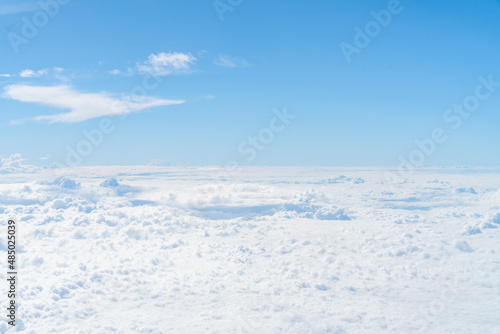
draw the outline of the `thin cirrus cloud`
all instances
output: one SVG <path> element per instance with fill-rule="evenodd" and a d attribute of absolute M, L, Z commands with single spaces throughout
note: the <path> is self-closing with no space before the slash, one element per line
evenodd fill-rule
<path fill-rule="evenodd" d="M 94 118 L 113 115 L 122 115 L 154 107 L 182 104 L 185 100 L 169 100 L 146 97 L 124 100 L 116 98 L 107 93 L 85 93 L 79 92 L 69 86 L 43 86 L 21 85 L 11 85 L 6 87 L 2 97 L 28 103 L 34 103 L 53 107 L 61 109 L 68 109 L 71 111 L 52 115 L 44 115 L 28 119 L 13 121 L 14 124 L 19 124 L 28 120 L 39 121 L 43 121 L 51 123 L 75 123 L 80 122 Z"/>
<path fill-rule="evenodd" d="M 233 68 L 238 67 L 247 67 L 251 65 L 245 60 L 240 58 L 232 57 L 226 55 L 220 54 L 214 61 L 215 64 L 222 67 L 229 67 Z"/>
<path fill-rule="evenodd" d="M 9 4 L 7 3 L 0 5 L 0 16 L 18 14 L 18 13 L 29 12 L 34 11 L 40 8 L 36 3 L 19 3 L 20 1 L 16 2 L 13 2 Z"/>

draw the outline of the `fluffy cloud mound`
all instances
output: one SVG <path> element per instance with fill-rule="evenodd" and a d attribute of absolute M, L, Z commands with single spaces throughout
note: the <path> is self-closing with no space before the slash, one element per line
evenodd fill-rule
<path fill-rule="evenodd" d="M 22 158 L 21 154 L 17 153 L 7 158 L 0 158 L 0 173 L 3 174 L 11 173 L 15 173 L 34 172 L 38 167 L 23 164 L 24 159 Z"/>
<path fill-rule="evenodd" d="M 132 188 L 131 187 L 127 185 L 123 185 L 119 183 L 118 182 L 116 178 L 109 178 L 102 182 L 99 187 L 108 188 L 115 190 L 118 195 L 123 195 L 132 192 Z"/>
<path fill-rule="evenodd" d="M 454 190 L 458 193 L 464 193 L 477 194 L 476 190 L 472 187 L 458 187 Z"/>
<path fill-rule="evenodd" d="M 160 76 L 163 76 L 175 74 L 183 74 L 191 72 L 191 66 L 195 63 L 196 58 L 189 53 L 187 54 L 175 52 L 173 53 L 165 53 L 151 54 L 148 58 L 148 60 L 143 63 L 137 63 L 137 69 L 141 74 L 149 73 Z"/>
<path fill-rule="evenodd" d="M 40 181 L 39 184 L 43 185 L 47 185 L 58 186 L 62 188 L 69 189 L 76 189 L 80 187 L 80 184 L 73 180 L 62 176 L 58 177 L 53 181 L 51 182 L 45 181 Z"/>
<path fill-rule="evenodd" d="M 117 182 L 116 178 L 109 178 L 100 184 L 101 187 L 118 187 L 119 185 L 118 180 Z"/>

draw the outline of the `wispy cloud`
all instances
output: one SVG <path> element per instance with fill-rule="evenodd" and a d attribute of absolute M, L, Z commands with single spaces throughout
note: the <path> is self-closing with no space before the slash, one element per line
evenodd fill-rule
<path fill-rule="evenodd" d="M 48 73 L 48 71 L 47 69 L 36 71 L 34 71 L 30 69 L 25 69 L 19 73 L 20 76 L 24 78 L 30 78 L 39 77 Z"/>
<path fill-rule="evenodd" d="M 40 70 L 35 71 L 31 69 L 26 69 L 20 72 L 19 76 L 23 78 L 36 78 L 47 75 L 52 74 L 57 76 L 61 74 L 61 73 L 65 71 L 63 68 L 57 67 L 55 67 L 51 69 L 47 68 Z"/>
<path fill-rule="evenodd" d="M 40 9 L 40 8 L 37 4 L 33 3 L 19 3 L 5 4 L 5 3 L 0 5 L 0 16 L 16 14 L 25 12 L 29 12 L 34 11 Z"/>
<path fill-rule="evenodd" d="M 111 75 L 118 76 L 118 75 L 123 76 L 131 76 L 135 74 L 135 72 L 131 67 L 127 68 L 127 71 L 122 71 L 118 69 L 115 69 L 105 72 Z"/>
<path fill-rule="evenodd" d="M 21 71 L 17 74 L 0 74 L 0 77 L 11 77 L 32 78 L 38 78 L 44 76 L 51 75 L 57 78 L 62 78 L 62 74 L 65 70 L 64 68 L 58 67 L 54 67 L 52 68 L 47 68 L 35 71 L 36 70 L 29 69 L 25 69 Z"/>
<path fill-rule="evenodd" d="M 119 70 L 117 69 L 116 69 L 109 71 L 106 73 L 113 75 L 119 75 L 123 73 Z"/>
<path fill-rule="evenodd" d="M 156 75 L 163 76 L 175 74 L 189 73 L 192 71 L 191 66 L 195 63 L 196 58 L 190 54 L 188 54 L 173 52 L 175 53 L 165 53 L 151 54 L 145 62 L 136 64 L 137 70 L 141 73 L 150 73 Z"/>
<path fill-rule="evenodd" d="M 44 115 L 29 119 L 13 121 L 14 123 L 18 124 L 28 120 L 43 121 L 51 123 L 61 122 L 66 123 L 75 123 L 99 117 L 111 115 L 121 115 L 154 107 L 181 104 L 185 102 L 184 100 L 171 100 L 159 99 L 152 97 L 143 97 L 125 101 L 114 97 L 110 94 L 105 92 L 97 93 L 85 93 L 79 92 L 69 86 L 43 86 L 21 85 L 11 85 L 6 87 L 2 97 L 13 99 L 21 102 L 34 103 L 53 107 L 61 109 L 69 109 L 69 112 L 62 113 L 51 115 Z"/>
<path fill-rule="evenodd" d="M 215 64 L 219 66 L 226 67 L 233 67 L 231 68 L 238 67 L 247 67 L 251 65 L 245 60 L 240 58 L 232 57 L 226 55 L 220 54 L 214 61 Z"/>

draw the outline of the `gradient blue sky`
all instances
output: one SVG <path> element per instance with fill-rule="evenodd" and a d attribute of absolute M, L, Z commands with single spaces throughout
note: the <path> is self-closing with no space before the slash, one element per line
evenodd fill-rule
<path fill-rule="evenodd" d="M 158 106 L 130 114 L 126 117 L 109 116 L 115 127 L 82 163 L 88 165 L 143 164 L 155 159 L 175 164 L 224 164 L 231 160 L 254 165 L 319 165 L 342 166 L 397 165 L 399 156 L 407 156 L 416 148 L 414 140 L 428 138 L 435 127 L 443 128 L 450 138 L 425 160 L 426 165 L 500 166 L 500 87 L 456 131 L 442 119 L 445 111 L 474 92 L 480 76 L 492 75 L 500 82 L 500 0 L 399 1 L 403 10 L 348 64 L 339 46 L 343 42 L 353 44 L 355 26 L 362 28 L 373 19 L 370 12 L 387 8 L 389 1 L 297 1 L 243 1 L 220 19 L 211 0 L 159 0 L 131 1 L 73 0 L 60 7 L 58 13 L 15 53 L 9 40 L 9 33 L 21 34 L 22 28 L 40 9 L 36 2 L 17 0 L 0 3 L 0 91 L 0 157 L 20 152 L 29 164 L 44 165 L 65 161 L 67 146 L 74 147 L 84 138 L 82 131 L 97 128 L 102 120 L 98 117 L 72 123 L 29 120 L 38 116 L 69 112 L 53 105 L 23 102 L 22 91 L 14 99 L 7 94 L 13 86 L 65 87 L 76 94 L 91 93 L 114 97 L 130 92 L 144 80 L 139 66 L 146 66 L 150 55 L 174 53 L 188 55 L 192 60 L 188 67 L 170 74 L 163 72 L 161 85 L 147 94 L 154 100 L 184 100 L 182 104 Z M 269 125 L 274 110 L 284 108 L 298 117 L 251 161 L 237 152 L 239 144 Z"/>

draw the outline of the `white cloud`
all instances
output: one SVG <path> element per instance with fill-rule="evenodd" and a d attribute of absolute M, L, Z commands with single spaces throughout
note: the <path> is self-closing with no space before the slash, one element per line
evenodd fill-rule
<path fill-rule="evenodd" d="M 0 157 L 0 174 L 12 173 L 27 172 L 31 172 L 36 168 L 33 166 L 24 164 L 25 159 L 23 159 L 20 153 L 15 153 L 8 158 L 4 158 Z"/>
<path fill-rule="evenodd" d="M 0 77 L 10 77 L 13 75 L 7 74 L 0 74 Z"/>
<path fill-rule="evenodd" d="M 53 107 L 61 109 L 69 109 L 69 112 L 62 113 L 51 115 L 44 115 L 33 118 L 30 120 L 45 121 L 52 123 L 60 122 L 67 123 L 74 123 L 83 121 L 94 118 L 111 115 L 121 115 L 154 107 L 172 105 L 186 102 L 182 100 L 171 100 L 159 99 L 151 97 L 144 97 L 132 99 L 130 98 L 126 101 L 116 98 L 105 92 L 97 93 L 85 93 L 79 92 L 68 86 L 42 86 L 20 85 L 11 85 L 6 87 L 3 97 L 13 99 L 21 102 L 34 103 Z M 26 120 L 20 120 L 13 123 L 21 123 Z"/>
<path fill-rule="evenodd" d="M 246 61 L 246 60 L 234 57 L 230 57 L 225 55 L 220 54 L 214 61 L 215 64 L 219 66 L 226 67 L 247 67 L 251 65 Z"/>
<path fill-rule="evenodd" d="M 187 73 L 191 72 L 191 67 L 196 59 L 195 57 L 190 54 L 188 54 L 173 52 L 175 53 L 167 53 L 151 54 L 146 62 L 137 64 L 137 70 L 141 73 L 150 73 L 162 76 L 174 74 Z"/>
<path fill-rule="evenodd" d="M 38 77 L 46 73 L 42 70 L 36 72 L 30 69 L 25 69 L 19 73 L 20 76 L 24 78 L 29 78 Z"/>
<path fill-rule="evenodd" d="M 51 69 L 47 68 L 41 70 L 35 71 L 34 71 L 30 69 L 26 69 L 20 72 L 19 75 L 20 76 L 24 78 L 34 78 L 39 77 L 50 74 L 51 73 L 59 74 L 63 72 L 65 68 L 55 67 Z"/>
<path fill-rule="evenodd" d="M 134 71 L 133 69 L 129 67 L 126 72 L 116 69 L 115 69 L 105 72 L 111 75 L 117 76 L 118 75 L 126 76 L 130 76 L 134 75 Z"/>

